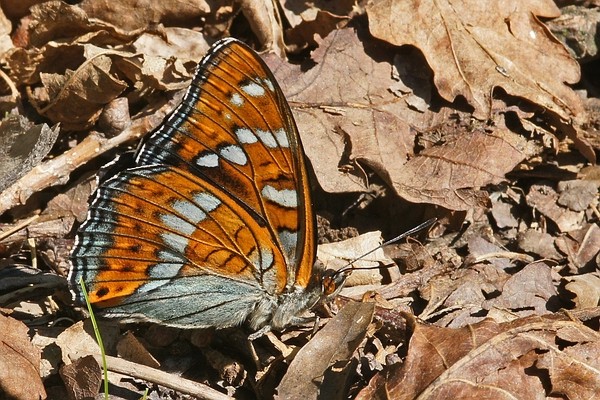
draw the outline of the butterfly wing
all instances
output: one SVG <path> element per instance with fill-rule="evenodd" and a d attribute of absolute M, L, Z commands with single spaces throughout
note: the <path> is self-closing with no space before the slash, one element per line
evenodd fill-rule
<path fill-rule="evenodd" d="M 305 289 L 310 280 L 315 254 L 313 218 L 302 148 L 290 109 L 274 78 L 262 60 L 246 46 L 231 38 L 218 43 L 202 62 L 182 103 L 148 139 L 136 157 L 137 167 L 122 172 L 101 184 L 91 205 L 88 218 L 79 231 L 71 258 L 73 264 L 70 280 L 73 287 L 81 277 L 89 287 L 92 302 L 118 315 L 140 314 L 150 319 L 177 326 L 232 326 L 242 322 L 265 296 L 277 296 L 290 290 L 295 285 Z"/>
<path fill-rule="evenodd" d="M 286 258 L 289 273 L 287 280 L 288 287 L 296 283 L 303 287 L 308 284 L 315 258 L 314 218 L 304 162 L 304 154 L 292 113 L 286 100 L 272 73 L 261 58 L 253 51 L 237 40 L 229 38 L 220 41 L 200 64 L 190 87 L 181 104 L 151 136 L 141 149 L 136 161 L 141 165 L 164 164 L 176 166 L 202 177 L 227 192 L 258 221 L 270 229 L 272 239 Z"/>
<path fill-rule="evenodd" d="M 274 294 L 282 291 L 285 285 L 285 261 L 277 248 L 260 240 L 270 233 L 267 228 L 258 224 L 225 192 L 183 170 L 157 165 L 130 169 L 108 180 L 103 184 L 90 208 L 88 219 L 78 235 L 78 243 L 72 256 L 76 280 L 80 275 L 88 285 L 91 302 L 101 307 L 110 307 L 110 313 L 117 315 L 143 315 L 150 319 L 177 326 L 229 326 L 241 323 L 264 292 Z"/>

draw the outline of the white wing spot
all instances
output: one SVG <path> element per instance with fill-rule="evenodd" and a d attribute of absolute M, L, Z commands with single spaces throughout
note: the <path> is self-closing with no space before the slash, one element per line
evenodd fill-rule
<path fill-rule="evenodd" d="M 265 78 L 264 77 L 263 82 L 268 88 L 272 93 L 273 91 L 274 93 L 275 89 L 273 84 L 269 79 Z"/>
<path fill-rule="evenodd" d="M 265 95 L 265 89 L 260 85 L 256 83 L 253 82 L 248 84 L 241 87 L 242 90 L 249 95 L 253 97 L 260 97 Z"/>
<path fill-rule="evenodd" d="M 138 292 L 148 292 L 158 288 L 166 284 L 170 283 L 171 279 L 175 278 L 178 274 L 181 269 L 184 265 L 183 263 L 178 263 L 176 264 L 172 263 L 165 262 L 161 263 L 158 263 L 153 266 L 149 268 L 149 275 L 152 280 L 145 284 L 139 287 Z"/>
<path fill-rule="evenodd" d="M 160 218 L 163 223 L 168 227 L 181 233 L 186 235 L 190 235 L 194 232 L 196 228 L 191 224 L 180 217 L 173 214 L 162 214 Z"/>
<path fill-rule="evenodd" d="M 220 200 L 211 194 L 206 192 L 202 192 L 197 194 L 193 197 L 195 202 L 206 212 L 208 213 L 214 210 L 221 204 Z"/>
<path fill-rule="evenodd" d="M 255 143 L 259 140 L 257 138 L 250 129 L 246 128 L 238 128 L 235 132 L 235 133 L 238 138 L 239 142 L 243 144 L 248 144 Z"/>
<path fill-rule="evenodd" d="M 218 158 L 217 154 L 213 153 L 208 153 L 197 158 L 196 163 L 199 166 L 212 168 L 218 166 Z"/>
<path fill-rule="evenodd" d="M 280 147 L 287 148 L 289 147 L 289 143 L 286 131 L 282 128 L 280 128 L 274 132 L 275 137 Z"/>
<path fill-rule="evenodd" d="M 286 189 L 278 190 L 272 186 L 267 185 L 262 188 L 261 194 L 267 199 L 277 204 L 287 208 L 296 208 L 298 200 L 296 190 Z"/>
<path fill-rule="evenodd" d="M 295 256 L 296 248 L 298 244 L 298 236 L 297 232 L 294 232 L 286 230 L 281 230 L 278 235 L 284 250 L 284 255 L 289 265 L 291 265 Z"/>
<path fill-rule="evenodd" d="M 268 248 L 264 247 L 261 247 L 261 269 L 264 270 L 272 266 L 274 258 L 273 252 Z"/>
<path fill-rule="evenodd" d="M 240 107 L 244 104 L 244 100 L 240 95 L 239 93 L 233 93 L 230 99 L 230 102 L 235 106 Z"/>
<path fill-rule="evenodd" d="M 185 217 L 193 224 L 197 224 L 202 221 L 206 218 L 206 213 L 196 205 L 191 202 L 183 200 L 177 200 L 173 205 L 173 209 L 177 211 L 181 215 Z"/>
<path fill-rule="evenodd" d="M 264 145 L 270 148 L 275 148 L 277 147 L 277 143 L 274 136 L 273 135 L 270 131 L 268 131 L 257 129 L 256 134 L 261 141 Z"/>
<path fill-rule="evenodd" d="M 245 153 L 242 148 L 236 145 L 230 145 L 223 148 L 219 151 L 222 157 L 229 161 L 239 165 L 246 165 L 248 160 Z"/>
<path fill-rule="evenodd" d="M 258 257 L 260 260 L 260 264 L 255 262 L 257 269 L 262 272 L 262 284 L 266 291 L 270 293 L 277 291 L 277 278 L 276 269 L 272 268 L 274 260 L 274 256 L 272 250 L 268 248 L 261 246 L 260 251 Z"/>
<path fill-rule="evenodd" d="M 185 257 L 180 256 L 180 255 L 168 250 L 161 250 L 158 254 L 159 259 L 163 262 L 178 263 L 184 264 L 186 261 Z"/>
<path fill-rule="evenodd" d="M 160 235 L 164 243 L 173 249 L 183 254 L 185 253 L 185 250 L 189 242 L 187 238 L 171 232 L 165 232 Z M 181 221 L 186 222 L 180 219 Z"/>

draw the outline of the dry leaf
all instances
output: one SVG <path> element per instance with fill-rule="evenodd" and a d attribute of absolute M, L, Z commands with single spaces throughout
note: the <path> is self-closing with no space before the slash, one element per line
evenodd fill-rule
<path fill-rule="evenodd" d="M 277 389 L 279 399 L 314 398 L 322 394 L 326 398 L 332 398 L 333 394 L 340 395 L 345 386 L 335 385 L 335 371 L 344 366 L 366 336 L 366 330 L 372 319 L 374 310 L 374 303 L 349 303 L 298 352 L 291 364 Z"/>
<path fill-rule="evenodd" d="M 160 364 L 144 346 L 129 330 L 127 333 L 120 338 L 117 344 L 117 349 L 118 355 L 122 358 L 135 363 L 145 365 L 154 368 L 159 368 Z"/>
<path fill-rule="evenodd" d="M 516 228 L 518 225 L 518 213 L 514 205 L 510 204 L 499 199 L 496 200 L 492 199 L 492 207 L 491 211 L 497 226 L 502 229 L 505 228 Z"/>
<path fill-rule="evenodd" d="M 46 398 L 46 393 L 40 375 L 40 353 L 39 349 L 32 345 L 28 336 L 28 329 L 23 323 L 12 318 L 0 314 L 0 349 L 0 392 L 8 397 L 23 400 L 36 400 Z"/>
<path fill-rule="evenodd" d="M 10 34 L 12 30 L 12 25 L 9 19 L 5 16 L 4 11 L 0 8 L 0 55 L 5 54 L 8 50 L 13 48 L 14 45 L 11 39 Z"/>
<path fill-rule="evenodd" d="M 387 90 L 391 83 L 391 64 L 377 61 L 365 52 L 364 47 L 353 30 L 346 29 L 335 32 L 328 36 L 311 55 L 316 65 L 305 73 L 298 67 L 292 66 L 272 57 L 267 59 L 292 106 L 306 152 L 314 167 L 321 186 L 328 192 L 360 191 L 366 188 L 362 172 L 356 165 L 357 160 L 381 171 L 381 176 L 389 182 L 388 174 L 399 173 L 408 156 L 413 153 L 414 135 L 407 120 L 410 116 L 401 112 L 408 107 Z M 346 163 L 355 175 L 341 173 L 340 168 Z M 372 47 L 383 55 L 385 50 Z"/>
<path fill-rule="evenodd" d="M 91 0 L 84 0 L 79 5 L 90 17 L 105 21 L 119 26 L 123 29 L 132 30 L 141 28 L 160 23 L 171 26 L 183 26 L 194 22 L 198 27 L 201 20 L 206 19 L 211 10 L 211 6 L 205 0 L 181 0 L 169 1 L 171 0 L 157 2 L 152 0 L 121 0 L 117 2 L 106 2 Z"/>
<path fill-rule="evenodd" d="M 587 343 L 579 343 L 573 346 L 570 346 L 561 352 L 557 352 L 551 351 L 541 356 L 536 366 L 547 369 L 549 374 L 552 385 L 552 394 L 555 396 L 562 395 L 566 398 L 573 399 L 591 399 L 596 397 L 600 391 L 600 381 L 598 372 L 600 369 L 600 344 L 597 338 L 593 342 Z"/>
<path fill-rule="evenodd" d="M 599 200 L 598 191 L 600 187 L 600 181 L 584 180 L 573 180 L 571 181 L 563 181 L 559 182 L 557 188 L 560 195 L 557 201 L 559 205 L 566 207 L 573 211 L 584 211 L 591 205 L 597 205 Z"/>
<path fill-rule="evenodd" d="M 531 229 L 530 229 L 523 232 L 518 235 L 518 244 L 521 249 L 526 252 L 535 254 L 543 258 L 555 260 L 561 260 L 563 257 L 558 252 L 554 243 L 554 237 L 546 232 L 541 232 Z"/>
<path fill-rule="evenodd" d="M 493 89 L 500 87 L 510 95 L 524 98 L 557 114 L 565 120 L 583 113 L 582 101 L 566 83 L 576 83 L 580 77 L 579 66 L 549 32 L 537 17 L 557 17 L 560 11 L 552 1 L 546 0 L 481 2 L 474 0 L 459 2 L 453 0 L 412 2 L 386 0 L 373 3 L 367 7 L 370 31 L 375 37 L 398 45 L 411 44 L 421 49 L 434 72 L 434 82 L 441 96 L 451 102 L 460 94 L 474 107 L 474 114 L 477 118 L 486 119 L 490 116 Z"/>
<path fill-rule="evenodd" d="M 48 1 L 32 6 L 30 10 L 31 14 L 27 19 L 27 23 L 22 25 L 19 29 L 26 29 L 26 34 L 20 35 L 27 38 L 27 43 L 22 43 L 22 47 L 39 48 L 54 41 L 63 43 L 67 42 L 67 38 L 78 39 L 73 41 L 83 43 L 103 45 L 108 45 L 133 40 L 140 32 L 130 32 L 111 24 L 95 18 L 89 18 L 85 11 L 79 6 L 67 4 L 61 1 Z"/>
<path fill-rule="evenodd" d="M 75 71 L 66 71 L 64 75 L 44 73 L 39 75 L 43 86 L 38 88 L 30 95 L 29 99 L 39 112 L 56 123 L 61 122 L 65 129 L 82 129 L 89 126 L 95 122 L 104 106 L 114 99 L 127 88 L 127 83 L 117 78 L 112 72 L 112 60 L 110 54 L 114 52 L 101 49 L 85 44 L 82 50 L 88 55 L 88 61 L 83 64 Z"/>
<path fill-rule="evenodd" d="M 74 360 L 89 355 L 95 355 L 100 354 L 100 350 L 96 342 L 95 337 L 91 323 L 89 319 L 85 321 L 79 321 L 65 330 L 57 337 L 56 344 L 62 351 L 62 356 L 64 364 L 69 364 Z M 117 323 L 113 321 L 99 324 L 99 327 L 104 347 L 107 354 L 114 354 L 119 331 Z"/>
<path fill-rule="evenodd" d="M 174 27 L 165 27 L 162 31 L 160 36 L 155 33 L 142 33 L 132 44 L 135 53 L 143 54 L 145 56 L 151 56 L 160 57 L 165 59 L 176 58 L 181 62 L 192 62 L 195 64 L 205 55 L 210 46 L 207 42 L 205 37 L 202 33 L 189 29 Z"/>
<path fill-rule="evenodd" d="M 378 249 L 364 257 L 361 257 L 376 248 L 383 242 L 380 232 L 371 232 L 359 236 L 342 241 L 328 244 L 322 244 L 318 246 L 317 253 L 317 259 L 324 264 L 327 269 L 332 269 L 337 270 L 347 265 L 350 261 L 354 267 L 371 268 L 367 270 L 357 270 L 352 273 L 345 282 L 347 286 L 363 285 L 381 283 L 383 277 L 377 268 L 380 264 L 391 265 L 394 263 L 390 258 L 386 257 L 382 248 Z M 361 256 L 360 260 L 354 261 Z"/>
<path fill-rule="evenodd" d="M 537 152 L 533 143 L 529 143 L 525 138 L 514 133 L 505 128 L 498 127 L 492 132 L 477 130 L 447 139 L 446 143 L 425 150 L 405 164 L 400 174 L 393 178 L 394 186 L 401 197 L 414 202 L 425 202 L 439 205 L 452 210 L 467 210 L 476 207 L 487 207 L 488 203 L 487 194 L 478 188 L 491 184 L 497 184 L 505 180 L 505 174 L 509 172 L 519 163 Z"/>
<path fill-rule="evenodd" d="M 581 241 L 578 252 L 575 255 L 573 260 L 577 268 L 583 269 L 589 267 L 598 268 L 599 265 L 595 262 L 595 258 L 600 254 L 600 226 L 597 224 L 591 224 L 585 230 L 585 234 Z"/>
<path fill-rule="evenodd" d="M 50 150 L 54 144 L 60 131 L 58 127 L 51 128 L 44 124 L 34 125 L 30 123 L 22 116 L 12 115 L 0 121 L 0 169 L 2 173 L 0 176 L 0 192 L 1 192 L 40 163 Z"/>
<path fill-rule="evenodd" d="M 575 212 L 558 205 L 558 194 L 551 186 L 544 184 L 535 184 L 530 187 L 526 197 L 527 204 L 552 220 L 558 227 L 561 232 L 567 232 L 575 229 L 580 226 L 583 218 L 583 212 Z"/>
<path fill-rule="evenodd" d="M 445 117 L 444 109 L 437 113 L 416 111 L 403 101 L 399 101 L 388 89 L 395 82 L 391 79 L 392 61 L 389 51 L 373 42 L 360 42 L 353 30 L 339 30 L 326 38 L 312 56 L 317 65 L 305 73 L 280 62 L 272 65 L 292 104 L 301 104 L 294 110 L 307 154 L 315 168 L 320 185 L 328 192 L 338 192 L 364 190 L 364 186 L 356 176 L 340 173 L 342 166 L 362 177 L 362 170 L 356 164 L 366 164 L 394 188 L 401 197 L 412 202 L 437 204 L 453 210 L 465 210 L 480 206 L 487 206 L 487 196 L 479 187 L 504 181 L 505 175 L 523 160 L 541 151 L 534 143 L 508 130 L 500 119 L 494 128 L 476 129 L 468 133 L 446 135 L 442 144 L 429 148 L 414 157 L 415 133 L 413 127 L 427 128 Z M 370 49 L 369 55 L 364 51 L 367 45 Z M 376 61 L 387 58 L 389 63 Z"/>
<path fill-rule="evenodd" d="M 550 267 L 543 262 L 536 262 L 528 265 L 520 271 L 513 275 L 506 281 L 501 290 L 502 292 L 499 297 L 484 302 L 484 306 L 487 310 L 493 308 L 510 309 L 515 315 L 524 316 L 533 314 L 540 315 L 546 314 L 558 308 L 553 302 L 558 294 L 553 281 Z"/>
<path fill-rule="evenodd" d="M 300 3 L 292 1 L 281 0 L 280 2 L 285 16 L 291 28 L 286 31 L 286 36 L 287 42 L 291 43 L 300 48 L 317 46 L 316 35 L 324 38 L 336 29 L 339 29 L 346 25 L 350 18 L 349 17 L 359 13 L 358 9 L 359 7 L 354 0 L 342 0 L 334 1 L 320 0 L 309 2 Z"/>
<path fill-rule="evenodd" d="M 553 364 L 543 362 L 544 358 L 553 359 L 559 358 L 575 366 L 573 378 L 581 379 L 586 383 L 586 387 L 597 388 L 600 381 L 597 365 L 598 358 L 594 355 L 584 360 L 577 353 L 584 343 L 593 340 L 595 354 L 600 340 L 600 335 L 582 324 L 559 314 L 543 317 L 529 317 L 499 324 L 489 320 L 459 329 L 451 329 L 417 324 L 410 342 L 406 361 L 402 364 L 396 364 L 374 377 L 367 388 L 360 393 L 357 399 L 415 399 L 497 398 L 500 392 L 512 398 L 529 399 L 546 399 L 544 386 L 548 373 L 539 369 Z M 582 395 L 576 384 L 562 390 L 567 398 L 589 398 Z M 558 337 L 565 328 L 570 328 L 569 344 L 559 347 L 555 344 Z M 553 369 L 552 384 L 559 386 L 562 381 L 570 381 Z"/>
<path fill-rule="evenodd" d="M 67 365 L 63 365 L 59 371 L 65 385 L 70 400 L 74 400 L 95 398 L 98 393 L 102 380 L 102 371 L 92 354 L 78 359 Z"/>
<path fill-rule="evenodd" d="M 436 315 L 444 315 L 436 322 L 442 326 L 459 327 L 480 321 L 487 316 L 483 306 L 486 299 L 498 291 L 510 276 L 501 269 L 491 265 L 482 264 L 466 269 L 456 271 L 453 275 L 447 274 L 437 276 L 430 280 L 426 285 L 422 285 L 419 289 L 422 297 L 429 301 L 419 317 L 425 320 L 429 320 Z"/>
<path fill-rule="evenodd" d="M 564 280 L 568 282 L 565 286 L 565 289 L 574 295 L 573 301 L 576 309 L 582 309 L 595 307 L 600 305 L 600 277 L 597 272 L 584 274 L 564 278 Z"/>

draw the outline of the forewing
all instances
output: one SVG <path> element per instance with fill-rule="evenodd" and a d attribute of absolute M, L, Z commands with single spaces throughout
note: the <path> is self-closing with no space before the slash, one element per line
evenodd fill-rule
<path fill-rule="evenodd" d="M 224 39 L 218 43 L 200 64 L 192 83 L 181 104 L 168 118 L 164 124 L 151 135 L 138 154 L 137 161 L 140 165 L 164 164 L 176 166 L 212 183 L 230 196 L 255 219 L 257 223 L 269 230 L 269 240 L 274 242 L 286 259 L 288 287 L 295 283 L 305 287 L 310 278 L 315 257 L 315 243 L 314 222 L 302 147 L 291 111 L 274 77 L 265 64 L 252 50 L 234 39 Z"/>

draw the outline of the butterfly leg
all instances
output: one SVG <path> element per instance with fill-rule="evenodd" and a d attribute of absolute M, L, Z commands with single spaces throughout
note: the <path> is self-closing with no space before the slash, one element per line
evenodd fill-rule
<path fill-rule="evenodd" d="M 255 365 L 256 370 L 259 371 L 261 370 L 261 365 L 259 357 L 254 346 L 253 339 L 249 337 L 247 342 L 248 344 L 248 349 L 253 361 Z"/>
<path fill-rule="evenodd" d="M 251 342 L 263 336 L 272 330 L 270 325 L 265 325 L 260 329 L 252 334 L 249 335 L 248 338 L 250 342 Z"/>
<path fill-rule="evenodd" d="M 311 333 L 310 338 L 312 338 L 317 332 L 319 328 L 320 322 L 320 318 L 319 316 L 315 316 L 314 318 L 314 322 L 313 329 Z"/>

